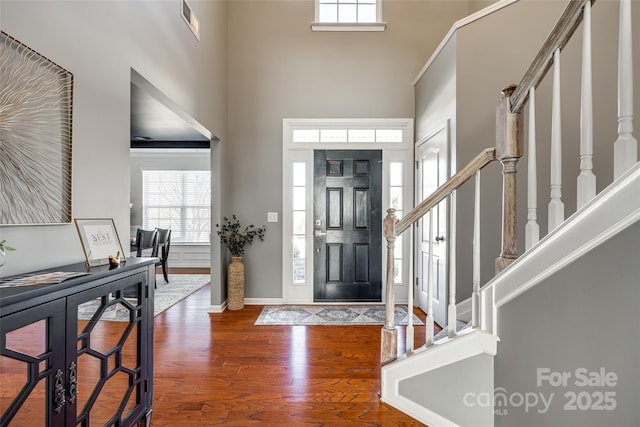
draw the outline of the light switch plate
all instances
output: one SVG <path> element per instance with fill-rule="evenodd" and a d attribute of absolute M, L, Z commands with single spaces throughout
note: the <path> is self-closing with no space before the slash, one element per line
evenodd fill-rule
<path fill-rule="evenodd" d="M 278 212 L 268 212 L 267 217 L 267 222 L 278 222 Z"/>

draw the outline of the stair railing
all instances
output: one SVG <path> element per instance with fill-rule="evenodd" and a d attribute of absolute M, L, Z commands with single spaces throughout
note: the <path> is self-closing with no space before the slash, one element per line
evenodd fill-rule
<path fill-rule="evenodd" d="M 452 177 L 400 220 L 395 217 L 395 209 L 389 209 L 383 223 L 384 235 L 387 241 L 386 314 L 385 323 L 381 333 L 381 361 L 383 365 L 397 359 L 398 332 L 395 323 L 394 263 L 395 239 L 428 213 L 431 218 L 434 208 L 446 198 L 450 198 L 450 216 L 455 219 L 455 204 L 456 190 L 475 176 L 474 236 L 473 255 L 473 291 L 472 304 L 476 313 L 472 315 L 474 328 L 478 326 L 480 317 L 479 309 L 480 285 L 480 171 L 495 159 L 500 160 L 503 169 L 502 250 L 500 255 L 496 260 L 496 272 L 505 268 L 517 258 L 516 221 L 516 163 L 522 155 L 523 140 L 522 135 L 522 114 L 512 114 L 509 107 L 509 99 L 513 92 L 514 86 L 509 86 L 503 90 L 497 114 L 497 143 L 495 148 L 486 148 Z M 457 317 L 455 283 L 455 257 L 451 256 L 449 266 L 450 273 L 448 311 L 448 337 L 453 338 L 457 333 L 455 326 Z M 434 330 L 432 298 L 429 298 L 426 321 L 426 346 L 432 345 L 434 341 Z M 409 352 L 413 350 L 413 320 L 410 314 L 406 332 Z M 450 253 L 455 254 L 455 226 L 450 233 Z M 428 282 L 428 295 L 433 295 L 433 276 L 429 273 Z M 433 241 L 433 224 L 430 220 L 430 241 Z M 429 266 L 432 262 L 432 251 L 430 247 L 429 254 Z M 408 306 L 412 307 L 411 300 Z"/>
<path fill-rule="evenodd" d="M 398 338 L 394 317 L 395 296 L 394 287 L 394 244 L 396 238 L 427 214 L 432 215 L 432 209 L 447 197 L 451 200 L 450 216 L 455 221 L 455 204 L 456 190 L 475 175 L 475 185 L 472 292 L 472 327 L 495 334 L 496 328 L 494 288 L 490 286 L 480 287 L 480 216 L 480 170 L 493 160 L 498 159 L 502 164 L 503 181 L 502 208 L 502 251 L 496 262 L 496 275 L 517 258 L 516 221 L 516 165 L 523 152 L 523 132 L 522 119 L 525 106 L 529 108 L 527 199 L 527 223 L 525 227 L 525 251 L 535 245 L 540 239 L 537 221 L 537 190 L 535 112 L 535 90 L 553 67 L 550 199 L 548 206 L 549 233 L 565 220 L 562 198 L 560 87 L 560 62 L 561 52 L 579 26 L 583 23 L 582 81 L 580 143 L 580 173 L 577 179 L 577 209 L 596 196 L 596 178 L 593 172 L 593 137 L 591 63 L 591 8 L 595 0 L 570 0 L 562 14 L 519 84 L 505 87 L 497 110 L 496 147 L 486 149 L 399 221 L 390 208 L 384 222 L 384 234 L 387 241 L 386 318 L 381 341 L 381 364 L 385 364 L 397 359 Z M 614 180 L 637 163 L 637 141 L 633 135 L 633 68 L 631 18 L 631 0 L 620 0 L 618 75 L 618 136 L 614 146 Z M 448 337 L 456 337 L 455 258 L 450 256 L 449 274 Z M 433 345 L 433 309 L 431 301 L 433 293 L 433 278 L 429 277 L 425 347 Z M 408 354 L 413 351 L 413 316 L 409 316 L 406 341 Z M 455 254 L 455 235 L 450 235 L 449 253 Z M 409 295 L 409 308 L 413 305 L 412 286 Z M 434 235 L 430 228 L 430 241 Z"/>

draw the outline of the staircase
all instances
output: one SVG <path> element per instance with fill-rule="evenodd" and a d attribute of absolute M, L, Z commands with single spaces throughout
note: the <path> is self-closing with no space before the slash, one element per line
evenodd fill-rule
<path fill-rule="evenodd" d="M 481 152 L 424 201 L 400 220 L 390 208 L 384 222 L 384 234 L 387 241 L 386 323 L 381 333 L 381 400 L 430 426 L 477 426 L 640 425 L 635 402 L 640 391 L 640 373 L 635 364 L 640 356 L 639 322 L 634 314 L 640 295 L 640 258 L 636 253 L 640 238 L 640 165 L 637 161 L 637 142 L 633 136 L 633 53 L 631 45 L 631 0 L 619 1 L 618 89 L 617 140 L 594 143 L 593 69 L 599 72 L 602 64 L 592 65 L 592 7 L 597 13 L 597 5 L 589 0 L 570 0 L 518 85 L 505 86 L 496 113 L 496 145 Z M 406 329 L 407 350 L 398 348 L 398 330 L 394 323 L 394 241 L 446 199 L 451 207 L 450 218 L 456 219 L 456 193 L 468 182 L 474 184 L 473 216 L 471 318 L 467 328 L 449 327 L 443 340 L 434 338 L 431 302 L 427 310 L 426 345 L 413 349 L 414 329 L 410 323 Z M 574 36 L 581 44 L 579 121 L 580 153 L 570 161 L 581 164 L 575 187 L 563 186 L 561 117 L 567 114 L 561 101 L 561 55 Z M 482 222 L 480 218 L 482 197 L 481 172 L 499 161 L 502 167 L 502 228 L 501 251 L 495 262 L 496 276 L 481 284 Z M 543 179 L 537 175 L 537 123 L 536 114 L 550 112 L 550 177 Z M 613 181 L 598 192 L 593 166 L 594 152 L 602 151 L 602 146 L 613 151 Z M 538 222 L 538 182 L 548 182 L 550 198 L 547 208 L 548 233 L 541 237 Z M 456 301 L 456 257 L 450 258 L 448 325 L 460 324 Z M 516 167 L 522 157 L 527 160 L 527 205 L 518 207 Z M 624 355 L 595 344 L 595 336 L 607 336 L 625 343 Z M 536 107 L 536 89 L 551 84 L 550 106 Z M 575 211 L 566 218 L 562 190 L 567 187 L 576 199 Z M 517 211 L 527 212 L 527 222 L 522 231 L 517 224 Z M 455 226 L 449 232 L 451 254 L 456 254 Z M 518 256 L 518 237 L 525 241 L 525 252 Z M 525 110 L 527 114 L 526 154 L 524 133 Z M 433 280 L 429 277 L 428 292 L 433 295 Z"/>

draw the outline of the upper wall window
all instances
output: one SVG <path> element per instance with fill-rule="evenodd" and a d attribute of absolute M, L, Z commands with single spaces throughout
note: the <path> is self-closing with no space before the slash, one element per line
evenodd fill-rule
<path fill-rule="evenodd" d="M 316 21 L 312 24 L 313 31 L 384 31 L 386 24 L 382 22 L 381 5 L 382 0 L 315 0 L 316 9 L 315 14 Z"/>

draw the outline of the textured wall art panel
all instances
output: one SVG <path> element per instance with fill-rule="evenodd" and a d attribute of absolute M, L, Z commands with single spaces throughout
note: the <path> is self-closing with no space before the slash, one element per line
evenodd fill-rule
<path fill-rule="evenodd" d="M 69 223 L 72 219 L 71 205 L 72 183 L 72 117 L 73 75 L 4 32 L 0 32 L 0 120 L 0 225 L 15 224 L 40 224 Z"/>

